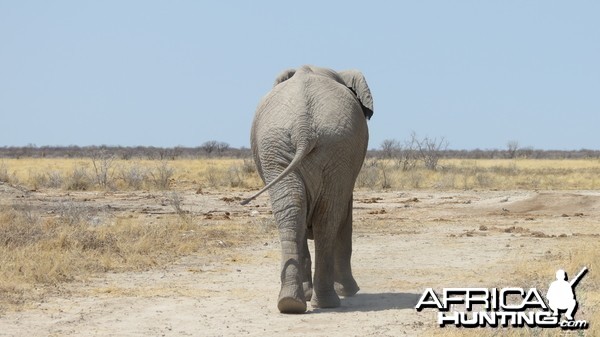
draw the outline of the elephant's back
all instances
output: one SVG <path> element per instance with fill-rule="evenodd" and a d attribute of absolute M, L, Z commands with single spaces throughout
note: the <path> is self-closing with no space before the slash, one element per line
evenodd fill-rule
<path fill-rule="evenodd" d="M 262 98 L 257 107 L 253 124 L 253 128 L 257 128 L 264 127 L 268 128 L 277 127 L 291 127 L 297 118 L 301 117 L 300 108 L 305 104 L 301 86 L 295 85 L 294 81 L 290 80 L 283 82 L 276 86 Z"/>
<path fill-rule="evenodd" d="M 344 85 L 330 79 L 324 78 L 316 78 L 308 83 L 306 92 L 311 97 L 319 97 L 311 106 L 311 113 L 319 142 L 324 145 L 333 146 L 339 142 L 339 146 L 344 147 L 349 144 L 360 147 L 363 143 L 366 148 L 366 143 L 368 139 L 368 132 L 367 123 L 360 104 L 358 100 L 352 91 Z M 354 146 L 354 150 L 358 149 Z"/>
<path fill-rule="evenodd" d="M 338 172 L 342 172 L 342 176 L 346 173 L 348 168 L 356 174 L 360 170 L 368 146 L 368 129 L 366 120 L 359 101 L 349 88 L 333 80 L 324 77 L 314 76 L 307 83 L 305 93 L 310 97 L 318 98 L 309 104 L 309 108 L 312 119 L 316 149 L 306 160 L 312 163 L 307 166 L 310 168 L 321 167 L 316 171 L 327 172 L 334 175 Z"/>
<path fill-rule="evenodd" d="M 368 137 L 367 124 L 359 102 L 350 89 L 333 79 L 316 74 L 297 72 L 294 76 L 274 87 L 261 101 L 258 106 L 252 130 L 252 136 L 253 148 L 257 146 L 284 152 L 295 152 L 295 148 L 299 141 L 307 141 L 320 149 L 318 153 L 335 160 L 338 156 L 344 158 L 359 156 L 363 157 L 366 152 Z M 269 144 L 280 144 L 276 148 Z M 328 152 L 334 153 L 334 155 L 325 154 Z"/>
<path fill-rule="evenodd" d="M 268 93 L 262 98 L 257 107 L 251 131 L 251 146 L 253 151 L 256 155 L 273 157 L 286 158 L 286 163 L 281 163 L 284 167 L 288 165 L 295 152 L 297 140 L 302 134 L 299 125 L 310 125 L 304 108 L 305 104 L 304 97 L 301 86 L 290 79 L 277 85 Z"/>

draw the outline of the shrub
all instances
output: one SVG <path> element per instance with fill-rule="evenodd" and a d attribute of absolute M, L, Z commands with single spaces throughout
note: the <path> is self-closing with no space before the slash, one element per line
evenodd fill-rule
<path fill-rule="evenodd" d="M 116 158 L 105 149 L 103 149 L 94 152 L 91 156 L 92 164 L 94 171 L 96 183 L 103 188 L 108 188 L 112 181 L 113 170 L 113 163 Z"/>
<path fill-rule="evenodd" d="M 3 162 L 0 162 L 0 182 L 5 183 L 10 183 L 11 179 L 9 174 L 7 165 Z"/>
<path fill-rule="evenodd" d="M 171 179 L 174 173 L 174 169 L 170 166 L 166 160 L 161 160 L 150 172 L 150 176 L 152 177 L 152 181 L 157 189 L 164 190 L 168 190 L 170 186 Z"/>
<path fill-rule="evenodd" d="M 83 167 L 76 167 L 71 173 L 71 174 L 66 177 L 66 190 L 89 190 L 92 184 L 91 179 L 88 174 L 86 169 Z"/>
<path fill-rule="evenodd" d="M 144 183 L 148 178 L 148 174 L 147 170 L 143 169 L 138 165 L 134 164 L 126 168 L 121 168 L 119 173 L 119 177 L 124 183 L 127 188 L 135 190 L 139 190 L 143 187 Z"/>
<path fill-rule="evenodd" d="M 367 159 L 363 164 L 363 166 L 357 177 L 356 181 L 355 186 L 359 188 L 368 188 L 372 189 L 376 186 L 379 179 L 379 175 L 380 173 L 377 162 L 377 159 Z"/>

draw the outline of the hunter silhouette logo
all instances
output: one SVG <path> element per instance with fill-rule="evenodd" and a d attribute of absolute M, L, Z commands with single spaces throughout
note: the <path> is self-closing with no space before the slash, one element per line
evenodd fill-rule
<path fill-rule="evenodd" d="M 575 277 L 571 282 L 567 282 L 567 275 L 564 270 L 560 269 L 556 272 L 556 281 L 552 282 L 548 290 L 546 297 L 548 300 L 548 304 L 552 310 L 554 316 L 559 316 L 559 312 L 566 309 L 566 317 L 569 321 L 573 321 L 573 316 L 577 308 L 577 304 L 574 289 L 577 284 L 586 273 L 588 270 L 585 266 Z"/>
<path fill-rule="evenodd" d="M 574 316 L 578 306 L 574 289 L 589 270 L 585 267 L 569 282 L 566 272 L 560 268 L 556 273 L 556 280 L 551 283 L 546 295 L 547 303 L 536 288 L 524 289 L 519 287 L 497 288 L 444 288 L 440 297 L 431 287 L 426 289 L 415 307 L 417 311 L 427 308 L 438 308 L 437 321 L 441 328 L 450 325 L 467 328 L 482 327 L 510 327 L 537 327 L 571 329 L 585 329 L 590 325 L 584 320 L 574 320 Z M 565 320 L 560 320 L 561 312 L 565 312 Z"/>

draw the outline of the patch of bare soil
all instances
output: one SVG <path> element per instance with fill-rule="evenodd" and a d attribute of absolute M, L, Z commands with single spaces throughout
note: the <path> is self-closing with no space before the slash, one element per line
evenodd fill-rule
<path fill-rule="evenodd" d="M 335 309 L 312 309 L 302 315 L 283 315 L 278 312 L 276 302 L 279 286 L 279 245 L 277 237 L 242 248 L 235 248 L 227 259 L 193 254 L 166 268 L 134 273 L 102 274 L 92 280 L 67 284 L 63 295 L 56 295 L 23 311 L 5 313 L 0 319 L 0 336 L 273 336 L 277 335 L 296 336 L 401 336 L 428 335 L 435 327 L 435 312 L 415 311 L 414 306 L 425 288 L 509 286 L 514 276 L 513 266 L 538 261 L 549 253 L 556 253 L 585 241 L 597 242 L 600 222 L 600 192 L 463 191 L 377 192 L 357 191 L 355 195 L 353 271 L 361 289 L 355 297 L 342 299 L 342 306 Z M 28 197 L 30 202 L 51 212 L 53 203 L 67 201 L 91 207 L 99 212 L 127 212 L 149 218 L 173 211 L 161 193 L 37 192 Z M 217 216 L 230 216 L 244 222 L 256 217 L 270 219 L 267 197 L 261 197 L 249 206 L 243 207 L 234 202 L 245 195 L 240 192 L 199 194 L 183 191 L 184 209 L 203 215 L 199 222 Z M 23 191 L 2 192 L 1 203 L 11 204 Z"/>

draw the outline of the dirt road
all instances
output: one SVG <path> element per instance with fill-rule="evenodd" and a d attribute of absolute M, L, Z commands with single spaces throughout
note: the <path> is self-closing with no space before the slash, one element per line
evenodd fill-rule
<path fill-rule="evenodd" d="M 282 315 L 277 311 L 276 302 L 279 286 L 279 245 L 277 237 L 238 249 L 229 257 L 189 256 L 168 267 L 137 273 L 104 274 L 87 282 L 69 284 L 64 295 L 57 295 L 20 312 L 9 312 L 0 317 L 0 336 L 307 336 L 402 336 L 427 335 L 435 328 L 435 313 L 431 311 L 416 312 L 414 307 L 425 287 L 478 286 L 487 287 L 515 285 L 520 280 L 518 272 L 523 265 L 551 258 L 560 261 L 562 254 L 575 247 L 598 241 L 600 218 L 600 192 L 459 191 L 455 192 L 414 192 L 359 192 L 355 194 L 355 223 L 353 269 L 361 290 L 355 297 L 342 299 L 342 307 L 335 309 L 311 309 L 304 315 Z M 196 196 L 191 191 L 184 196 L 187 203 L 199 203 L 198 198 L 211 199 L 201 204 L 245 214 L 250 212 L 237 204 L 220 201 L 220 195 Z M 141 197 L 124 200 L 122 207 L 145 207 Z M 259 216 L 269 218 L 268 212 L 261 211 Z M 554 275 L 540 276 L 550 281 Z M 267 204 L 266 196 L 257 202 Z"/>

